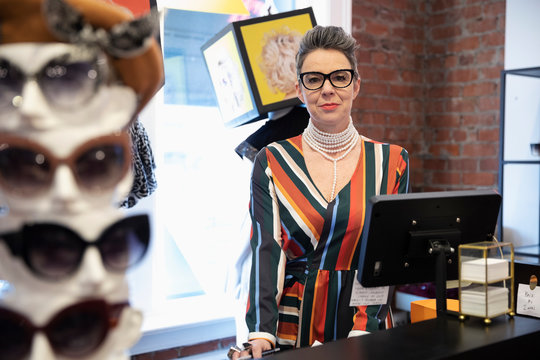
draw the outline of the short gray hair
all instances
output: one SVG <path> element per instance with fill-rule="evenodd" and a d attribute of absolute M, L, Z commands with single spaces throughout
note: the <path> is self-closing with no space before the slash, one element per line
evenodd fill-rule
<path fill-rule="evenodd" d="M 322 26 L 318 25 L 307 31 L 301 40 L 299 50 L 296 56 L 296 65 L 297 75 L 299 75 L 303 64 L 308 54 L 318 49 L 332 49 L 337 50 L 345 55 L 355 73 L 355 77 L 358 76 L 357 69 L 357 61 L 355 53 L 358 48 L 356 41 L 351 35 L 346 33 L 341 27 L 333 26 Z"/>

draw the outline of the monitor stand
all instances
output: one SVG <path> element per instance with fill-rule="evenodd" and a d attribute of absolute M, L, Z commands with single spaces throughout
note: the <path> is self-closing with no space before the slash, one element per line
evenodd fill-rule
<path fill-rule="evenodd" d="M 448 315 L 459 315 L 456 313 L 447 311 L 447 299 L 446 290 L 447 272 L 446 263 L 451 260 L 447 258 L 456 251 L 451 247 L 449 242 L 446 240 L 429 240 L 430 247 L 428 251 L 430 255 L 436 257 L 435 272 L 436 270 L 436 312 L 438 318 Z"/>

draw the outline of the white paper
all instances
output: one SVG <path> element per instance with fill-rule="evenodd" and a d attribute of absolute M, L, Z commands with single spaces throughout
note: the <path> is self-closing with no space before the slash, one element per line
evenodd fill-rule
<path fill-rule="evenodd" d="M 363 288 L 356 277 L 353 285 L 350 303 L 350 306 L 360 306 L 375 305 L 386 304 L 388 299 L 389 286 L 375 287 Z"/>
<path fill-rule="evenodd" d="M 537 286 L 533 291 L 528 284 L 519 284 L 518 287 L 517 301 L 516 312 L 517 314 L 533 316 L 540 317 L 540 287 Z"/>

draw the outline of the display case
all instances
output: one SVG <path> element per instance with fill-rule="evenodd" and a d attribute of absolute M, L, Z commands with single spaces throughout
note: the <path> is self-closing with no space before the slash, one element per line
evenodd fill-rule
<path fill-rule="evenodd" d="M 490 324 L 492 318 L 506 314 L 515 316 L 514 291 L 514 251 L 512 243 L 505 243 L 494 241 L 480 242 L 460 245 L 458 249 L 459 275 L 459 307 L 460 319 L 465 320 L 467 316 L 471 316 L 483 318 L 486 324 Z"/>

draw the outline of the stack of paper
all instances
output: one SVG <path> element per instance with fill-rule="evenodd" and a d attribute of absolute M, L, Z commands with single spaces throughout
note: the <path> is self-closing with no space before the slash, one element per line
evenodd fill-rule
<path fill-rule="evenodd" d="M 461 281 L 491 282 L 501 280 L 507 278 L 509 275 L 509 261 L 505 259 L 487 258 L 478 258 L 478 259 L 462 262 L 461 269 Z"/>
<path fill-rule="evenodd" d="M 508 288 L 502 287 L 496 287 L 488 286 L 487 288 L 483 286 L 477 286 L 461 291 L 461 312 L 464 314 L 482 317 L 491 317 L 499 315 L 506 312 L 509 307 L 509 297 L 508 299 L 509 292 Z"/>

